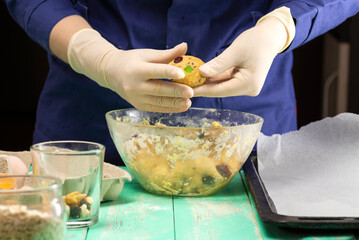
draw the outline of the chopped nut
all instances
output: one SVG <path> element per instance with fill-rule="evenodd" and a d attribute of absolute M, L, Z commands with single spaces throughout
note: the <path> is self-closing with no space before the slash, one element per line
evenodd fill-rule
<path fill-rule="evenodd" d="M 85 201 L 91 205 L 93 204 L 93 199 L 90 195 L 89 197 L 87 197 L 86 196 Z"/>
<path fill-rule="evenodd" d="M 68 213 L 70 218 L 82 218 L 91 215 L 91 206 L 93 203 L 93 198 L 90 196 L 87 197 L 87 194 L 81 194 L 78 192 L 72 192 L 63 197 L 67 205 L 66 208 L 70 208 L 69 209 Z"/>
<path fill-rule="evenodd" d="M 81 211 L 80 214 L 81 218 L 84 218 L 90 216 L 90 212 L 87 208 L 87 206 L 88 205 L 84 204 L 80 207 Z"/>
<path fill-rule="evenodd" d="M 71 217 L 70 216 L 70 208 L 67 204 L 65 205 L 66 207 L 65 206 L 66 210 L 67 218 Z"/>

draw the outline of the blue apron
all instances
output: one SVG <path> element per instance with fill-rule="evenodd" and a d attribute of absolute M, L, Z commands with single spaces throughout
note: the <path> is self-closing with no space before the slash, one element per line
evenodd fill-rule
<path fill-rule="evenodd" d="M 50 0 L 46 1 L 36 0 L 32 1 L 24 0 L 16 4 L 7 1 L 10 13 L 27 32 L 29 36 L 49 51 L 48 41 L 51 28 L 65 16 L 76 14 L 82 15 L 105 38 L 115 46 L 123 50 L 139 48 L 168 49 L 182 42 L 188 42 L 188 54 L 196 56 L 206 62 L 214 58 L 230 45 L 239 34 L 252 27 L 261 16 L 283 5 L 291 8 L 292 14 L 296 21 L 296 36 L 291 46 L 283 53 L 277 55 L 271 67 L 262 90 L 257 97 L 244 96 L 223 98 L 192 98 L 192 107 L 232 109 L 252 113 L 264 117 L 262 132 L 267 135 L 297 130 L 295 97 L 291 72 L 293 62 L 292 49 L 299 46 L 339 24 L 359 11 L 359 0 L 342 1 L 328 0 L 295 1 L 237 0 L 220 1 L 166 0 L 108 0 L 66 1 Z M 106 161 L 118 165 L 122 163 L 113 143 L 106 125 L 105 114 L 109 110 L 133 107 L 112 91 L 101 87 L 86 77 L 76 73 L 66 64 L 49 53 L 49 73 L 39 101 L 34 136 L 34 143 L 52 140 L 81 140 L 99 142 L 106 146 Z M 336 18 L 326 18 L 335 14 Z M 335 6 L 342 9 L 339 13 Z"/>

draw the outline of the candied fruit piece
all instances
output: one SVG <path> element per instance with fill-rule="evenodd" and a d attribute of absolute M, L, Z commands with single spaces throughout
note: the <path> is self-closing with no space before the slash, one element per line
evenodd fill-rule
<path fill-rule="evenodd" d="M 66 197 L 71 197 L 75 196 L 79 194 L 79 192 L 75 191 L 74 192 L 67 194 Z"/>
<path fill-rule="evenodd" d="M 184 69 L 184 70 L 186 73 L 190 73 L 194 70 L 192 66 L 191 65 L 187 65 Z"/>
<path fill-rule="evenodd" d="M 80 218 L 81 216 L 81 208 L 77 206 L 70 206 L 70 217 L 73 218 Z"/>
<path fill-rule="evenodd" d="M 183 57 L 179 56 L 181 57 L 178 57 L 174 59 L 174 63 L 178 63 L 182 61 L 183 59 Z"/>
<path fill-rule="evenodd" d="M 203 132 L 199 134 L 198 137 L 200 139 L 204 138 L 205 137 L 205 133 Z"/>
<path fill-rule="evenodd" d="M 210 176 L 206 175 L 208 176 L 203 176 L 202 179 L 203 184 L 207 185 L 211 185 L 214 184 L 215 180 L 212 176 Z"/>
<path fill-rule="evenodd" d="M 65 203 L 68 205 L 75 205 L 79 202 L 73 197 L 70 197 L 66 196 L 65 199 Z"/>
<path fill-rule="evenodd" d="M 215 121 L 214 121 L 211 123 L 212 127 L 222 127 L 222 126 L 219 122 Z"/>
<path fill-rule="evenodd" d="M 223 164 L 219 165 L 218 166 L 217 164 L 216 169 L 220 175 L 226 178 L 230 177 L 231 175 L 231 173 L 227 165 Z"/>
<path fill-rule="evenodd" d="M 79 202 L 87 196 L 86 194 L 79 194 L 75 196 L 74 195 L 74 199 L 78 202 Z"/>

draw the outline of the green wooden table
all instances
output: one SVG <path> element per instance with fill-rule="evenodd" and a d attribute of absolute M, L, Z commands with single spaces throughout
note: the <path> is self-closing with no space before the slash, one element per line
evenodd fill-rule
<path fill-rule="evenodd" d="M 134 180 L 130 182 L 126 182 L 123 190 L 116 201 L 101 203 L 99 222 L 95 225 L 87 229 L 67 230 L 67 239 L 106 240 L 119 239 L 123 240 L 142 239 L 161 239 L 191 240 L 223 239 L 227 240 L 236 239 L 359 239 L 359 232 L 349 231 L 330 231 L 298 230 L 281 228 L 261 222 L 246 184 L 244 173 L 240 172 L 218 195 L 200 198 L 168 197 L 154 195 L 147 192 Z"/>

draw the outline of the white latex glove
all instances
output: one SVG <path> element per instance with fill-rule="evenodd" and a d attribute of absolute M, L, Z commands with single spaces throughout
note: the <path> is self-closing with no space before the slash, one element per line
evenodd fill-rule
<path fill-rule="evenodd" d="M 235 40 L 222 54 L 203 65 L 199 69 L 202 75 L 209 78 L 204 85 L 194 88 L 194 92 L 195 96 L 215 97 L 222 97 L 246 95 L 251 96 L 257 96 L 260 92 L 264 84 L 267 74 L 276 55 L 290 45 L 295 35 L 295 26 L 289 8 L 282 7 L 268 14 L 259 20 L 256 26 L 240 34 Z"/>
<path fill-rule="evenodd" d="M 158 79 L 178 79 L 183 78 L 185 74 L 180 68 L 166 64 L 177 57 L 186 53 L 187 49 L 187 44 L 183 43 L 178 45 L 173 49 L 165 50 L 139 49 L 125 51 L 116 48 L 106 40 L 95 30 L 88 28 L 79 31 L 72 36 L 68 47 L 67 56 L 71 67 L 77 72 L 85 75 L 96 82 L 101 86 L 109 88 L 117 93 L 136 108 L 140 110 L 158 112 L 181 112 L 185 111 L 191 106 L 191 102 L 190 98 L 193 97 L 193 89 L 186 85 L 160 80 Z"/>

